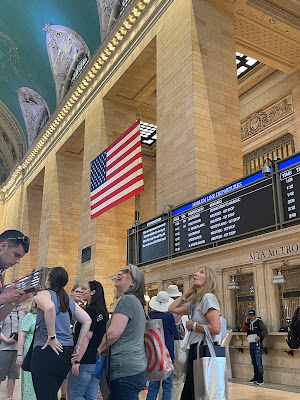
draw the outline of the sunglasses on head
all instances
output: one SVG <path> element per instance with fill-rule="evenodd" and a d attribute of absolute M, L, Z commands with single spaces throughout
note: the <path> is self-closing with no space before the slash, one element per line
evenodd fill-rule
<path fill-rule="evenodd" d="M 25 245 L 29 245 L 30 241 L 29 237 L 28 237 L 24 235 L 25 236 L 17 237 L 12 237 L 5 239 L 8 240 L 17 240 L 22 241 Z"/>
<path fill-rule="evenodd" d="M 120 270 L 120 273 L 125 274 L 129 273 L 130 275 L 131 273 L 131 271 L 127 268 Z"/>

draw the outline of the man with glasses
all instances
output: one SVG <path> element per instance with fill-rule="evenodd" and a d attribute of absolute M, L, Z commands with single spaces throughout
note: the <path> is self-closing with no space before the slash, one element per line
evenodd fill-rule
<path fill-rule="evenodd" d="M 35 291 L 27 294 L 22 290 L 18 290 L 17 285 L 12 285 L 3 292 L 3 278 L 1 274 L 3 271 L 19 263 L 22 257 L 28 252 L 30 243 L 29 238 L 19 231 L 15 230 L 6 230 L 0 236 L 0 305 L 3 305 L 0 309 L 0 321 L 2 321 L 12 310 L 16 305 L 28 300 L 36 294 L 40 289 L 40 287 L 35 288 Z"/>

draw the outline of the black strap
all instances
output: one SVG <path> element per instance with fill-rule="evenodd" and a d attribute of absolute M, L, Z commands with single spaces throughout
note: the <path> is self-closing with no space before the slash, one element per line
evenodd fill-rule
<path fill-rule="evenodd" d="M 69 306 L 68 311 L 70 319 L 70 323 L 71 321 L 73 317 L 72 318 L 72 313 L 70 308 Z"/>

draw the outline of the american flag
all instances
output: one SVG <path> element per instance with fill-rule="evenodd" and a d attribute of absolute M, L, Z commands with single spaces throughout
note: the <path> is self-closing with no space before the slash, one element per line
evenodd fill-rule
<path fill-rule="evenodd" d="M 108 210 L 126 200 L 143 191 L 144 187 L 142 167 L 141 142 L 140 133 L 140 122 L 139 120 L 125 132 L 95 159 L 91 163 L 91 218 L 94 219 Z"/>

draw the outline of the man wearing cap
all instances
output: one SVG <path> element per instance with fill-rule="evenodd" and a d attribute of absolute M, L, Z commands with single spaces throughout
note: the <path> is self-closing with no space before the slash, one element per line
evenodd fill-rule
<path fill-rule="evenodd" d="M 268 331 L 265 325 L 261 319 L 257 317 L 255 311 L 251 309 L 248 313 L 248 318 L 242 329 L 243 332 L 247 332 L 247 339 L 250 345 L 250 354 L 252 363 L 254 370 L 254 376 L 249 383 L 253 384 L 262 385 L 264 384 L 263 377 L 263 373 L 262 356 L 264 351 L 262 342 Z"/>
<path fill-rule="evenodd" d="M 173 314 L 168 311 L 168 307 L 174 300 L 170 298 L 168 293 L 164 291 L 160 291 L 158 295 L 151 298 L 149 305 L 152 310 L 149 314 L 150 319 L 162 319 L 163 323 L 164 334 L 165 340 L 165 344 L 168 350 L 173 363 L 175 355 L 174 352 L 174 339 L 178 339 L 179 335 L 176 327 L 174 318 Z M 173 372 L 168 378 L 162 381 L 163 395 L 163 399 L 167 400 L 171 400 L 172 396 L 173 384 Z M 146 400 L 156 400 L 160 385 L 160 381 L 152 381 L 150 382 Z"/>
<path fill-rule="evenodd" d="M 178 359 L 179 355 L 183 350 L 181 349 L 184 347 L 184 339 L 186 335 L 188 335 L 188 331 L 185 328 L 186 321 L 188 320 L 188 316 L 185 315 L 183 316 L 177 314 L 173 314 L 175 321 L 176 327 L 179 333 L 180 339 L 183 339 L 183 340 L 175 340 L 174 345 L 175 355 L 174 368 L 173 389 L 172 396 L 172 400 L 176 400 L 180 399 L 184 384 L 185 379 L 185 375 L 180 368 L 179 369 L 176 360 Z M 179 290 L 177 285 L 169 285 L 167 291 L 171 299 L 175 300 L 183 294 Z"/>
<path fill-rule="evenodd" d="M 0 305 L 4 305 L 0 309 L 0 321 L 2 321 L 12 310 L 18 304 L 28 300 L 40 290 L 40 287 L 37 287 L 34 292 L 27 294 L 23 291 L 18 289 L 16 285 L 12 285 L 2 292 L 3 280 L 1 273 L 5 270 L 19 263 L 22 257 L 28 252 L 30 243 L 29 238 L 19 231 L 15 230 L 8 230 L 0 234 Z"/>

